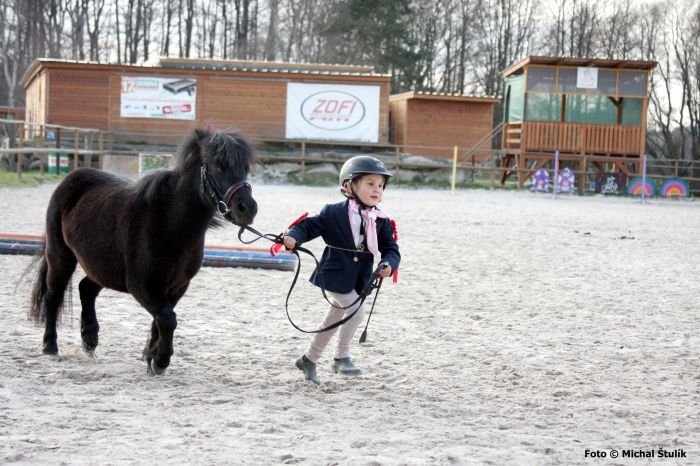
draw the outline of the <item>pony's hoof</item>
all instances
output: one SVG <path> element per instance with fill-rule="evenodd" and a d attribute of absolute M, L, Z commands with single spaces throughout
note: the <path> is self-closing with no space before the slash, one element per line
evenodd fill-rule
<path fill-rule="evenodd" d="M 82 347 L 84 354 L 91 358 L 95 358 L 95 351 L 96 347 L 91 347 L 87 345 L 83 344 Z"/>
<path fill-rule="evenodd" d="M 97 341 L 90 341 L 82 340 L 81 345 L 84 352 L 88 354 L 93 354 L 96 349 L 98 345 Z"/>
<path fill-rule="evenodd" d="M 43 346 L 42 352 L 44 355 L 48 355 L 57 356 L 58 354 L 58 348 L 57 344 L 48 344 Z"/>
<path fill-rule="evenodd" d="M 165 374 L 166 368 L 161 368 L 156 364 L 154 360 L 151 360 L 147 362 L 148 366 L 147 367 L 147 373 L 149 376 L 153 376 Z"/>

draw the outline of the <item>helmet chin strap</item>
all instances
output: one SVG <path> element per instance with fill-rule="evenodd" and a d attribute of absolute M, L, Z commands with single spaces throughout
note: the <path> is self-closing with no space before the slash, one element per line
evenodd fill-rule
<path fill-rule="evenodd" d="M 365 209 L 369 210 L 372 207 L 365 205 L 356 193 L 352 186 L 352 181 L 346 182 L 350 185 L 350 189 L 346 188 L 345 185 L 341 187 L 341 192 L 346 198 L 350 199 L 354 199 L 360 207 L 361 209 Z"/>

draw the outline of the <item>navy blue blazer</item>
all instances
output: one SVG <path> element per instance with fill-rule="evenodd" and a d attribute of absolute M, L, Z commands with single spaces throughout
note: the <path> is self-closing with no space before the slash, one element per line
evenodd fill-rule
<path fill-rule="evenodd" d="M 339 293 L 348 293 L 354 289 L 359 294 L 367 285 L 373 270 L 373 254 L 367 250 L 366 239 L 364 243 L 364 251 L 358 251 L 354 242 L 348 212 L 348 201 L 326 205 L 317 216 L 307 217 L 286 233 L 297 240 L 297 246 L 321 236 L 327 245 L 320 260 L 319 265 L 310 278 L 312 283 L 329 291 Z M 400 261 L 399 245 L 393 238 L 393 231 L 389 218 L 376 218 L 378 249 L 381 255 L 381 262 L 388 262 L 393 271 L 398 269 Z M 328 246 L 348 249 L 351 251 L 336 249 Z"/>

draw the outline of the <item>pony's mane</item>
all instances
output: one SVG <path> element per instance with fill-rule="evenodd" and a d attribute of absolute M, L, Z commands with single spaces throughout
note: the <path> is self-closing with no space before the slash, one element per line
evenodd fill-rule
<path fill-rule="evenodd" d="M 245 178 L 250 166 L 253 162 L 253 152 L 251 146 L 244 138 L 233 132 L 224 132 L 195 129 L 182 145 L 175 157 L 175 169 L 161 169 L 149 173 L 137 181 L 134 186 L 137 197 L 150 204 L 168 196 L 164 191 L 169 193 L 176 189 L 179 177 L 184 174 L 199 177 L 200 167 L 204 161 L 224 171 L 234 169 L 236 173 L 241 179 Z M 214 217 L 212 221 L 212 226 L 220 226 Z"/>
<path fill-rule="evenodd" d="M 175 189 L 175 184 L 176 180 L 172 170 L 161 169 L 150 172 L 137 181 L 134 186 L 137 196 L 150 204 L 155 200 L 162 199 L 163 197 L 161 192 L 163 189 L 170 190 Z"/>
<path fill-rule="evenodd" d="M 187 138 L 176 156 L 176 169 L 186 171 L 194 168 L 198 170 L 203 162 L 208 162 L 224 171 L 234 167 L 241 178 L 245 177 L 253 161 L 253 150 L 247 141 L 234 131 L 212 131 L 204 129 L 195 129 L 191 135 Z"/>

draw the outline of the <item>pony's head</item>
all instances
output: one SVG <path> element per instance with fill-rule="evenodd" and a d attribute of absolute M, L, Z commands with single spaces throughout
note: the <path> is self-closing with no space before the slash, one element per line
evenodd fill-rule
<path fill-rule="evenodd" d="M 201 178 L 202 194 L 206 202 L 212 203 L 220 214 L 236 225 L 243 226 L 251 224 L 257 212 L 257 202 L 253 199 L 251 188 L 247 180 L 253 160 L 253 151 L 249 143 L 240 135 L 232 132 L 215 131 L 207 129 L 195 129 L 192 135 L 184 145 L 182 150 L 178 155 L 177 166 L 185 172 L 198 173 Z"/>

